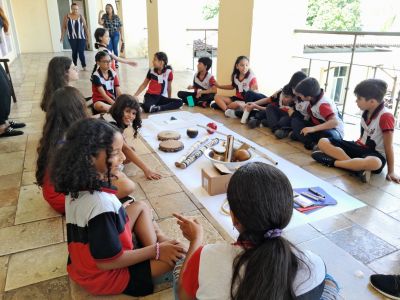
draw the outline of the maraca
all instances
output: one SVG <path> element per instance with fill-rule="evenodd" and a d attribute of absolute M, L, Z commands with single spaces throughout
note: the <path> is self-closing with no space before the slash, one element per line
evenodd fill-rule
<path fill-rule="evenodd" d="M 213 134 L 217 129 L 217 124 L 213 122 L 211 122 L 207 124 L 207 128 L 210 128 L 206 130 L 209 134 Z"/>

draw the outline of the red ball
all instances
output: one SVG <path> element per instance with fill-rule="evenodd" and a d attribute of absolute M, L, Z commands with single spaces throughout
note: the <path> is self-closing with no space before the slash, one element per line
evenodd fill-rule
<path fill-rule="evenodd" d="M 207 127 L 211 129 L 212 130 L 208 130 L 206 131 L 210 134 L 213 134 L 217 129 L 217 124 L 213 122 L 211 122 L 207 124 Z"/>

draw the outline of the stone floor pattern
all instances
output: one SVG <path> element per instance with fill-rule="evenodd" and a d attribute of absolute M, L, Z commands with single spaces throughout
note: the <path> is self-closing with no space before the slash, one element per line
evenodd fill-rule
<path fill-rule="evenodd" d="M 40 191 L 35 184 L 34 176 L 37 144 L 40 139 L 44 116 L 39 107 L 48 61 L 57 54 L 23 54 L 10 65 L 18 102 L 12 105 L 11 120 L 26 122 L 25 135 L 0 140 L 0 299 L 101 299 L 107 297 L 93 297 L 70 281 L 66 273 L 67 246 L 64 218 L 52 210 L 43 199 Z M 301 144 L 287 140 L 277 140 L 265 127 L 251 130 L 236 120 L 226 119 L 221 112 L 209 109 L 185 108 L 193 112 L 200 112 L 226 125 L 231 129 L 278 154 L 363 201 L 366 207 L 284 232 L 289 240 L 322 256 L 327 265 L 328 272 L 335 276 L 342 289 L 341 294 L 344 299 L 384 299 L 368 287 L 368 276 L 375 272 L 400 274 L 400 186 L 386 181 L 383 174 L 374 177 L 369 184 L 363 184 L 342 170 L 323 167 L 312 160 L 309 153 Z M 155 153 L 138 138 L 133 143 L 141 158 L 154 166 L 164 176 L 159 182 L 146 181 L 141 171 L 133 165 L 128 166 L 124 172 L 138 184 L 134 197 L 150 204 L 161 227 L 167 234 L 184 241 L 171 212 L 181 212 L 186 215 L 197 216 L 205 227 L 206 241 L 211 243 L 230 239 L 195 198 L 178 181 L 158 159 Z M 119 71 L 122 91 L 133 94 L 147 73 L 147 60 L 142 59 L 137 68 L 122 65 Z M 191 84 L 192 72 L 175 72 L 173 94 Z M 81 71 L 80 80 L 74 84 L 87 96 L 91 94 L 90 73 Z M 159 287 L 158 292 L 143 299 L 173 299 L 171 288 Z M 395 145 L 396 171 L 400 173 L 400 147 Z M 87 52 L 87 61 L 94 62 L 93 53 Z M 125 296 L 114 296 L 109 299 L 129 299 Z M 66 53 L 57 55 L 71 55 Z"/>

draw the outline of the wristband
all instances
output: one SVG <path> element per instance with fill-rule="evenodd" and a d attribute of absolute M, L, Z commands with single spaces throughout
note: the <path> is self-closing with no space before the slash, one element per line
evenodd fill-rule
<path fill-rule="evenodd" d="M 159 260 L 160 258 L 160 246 L 158 242 L 156 244 L 156 255 L 155 260 Z"/>

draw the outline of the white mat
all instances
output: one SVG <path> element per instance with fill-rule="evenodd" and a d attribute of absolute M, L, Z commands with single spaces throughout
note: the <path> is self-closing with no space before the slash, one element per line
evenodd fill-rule
<path fill-rule="evenodd" d="M 298 227 L 297 226 L 316 221 L 364 206 L 366 205 L 343 191 L 308 172 L 294 164 L 241 136 L 209 118 L 199 113 L 194 114 L 186 111 L 179 111 L 153 115 L 143 121 L 143 126 L 141 130 L 141 135 L 155 151 L 161 159 L 186 187 L 190 191 L 192 192 L 199 201 L 210 213 L 217 222 L 235 239 L 238 235 L 237 231 L 233 230 L 230 217 L 222 214 L 220 209 L 222 204 L 226 197 L 226 194 L 211 196 L 201 187 L 201 169 L 205 166 L 209 166 L 211 163 L 204 155 L 187 168 L 183 170 L 175 167 L 174 163 L 188 150 L 193 143 L 208 134 L 205 130 L 199 127 L 199 135 L 194 139 L 189 138 L 186 134 L 187 128 L 194 127 L 198 124 L 205 125 L 210 122 L 214 122 L 218 124 L 218 130 L 227 134 L 233 134 L 235 138 L 244 141 L 264 153 L 275 159 L 278 163 L 277 167 L 287 175 L 291 183 L 294 188 L 317 186 L 322 188 L 336 199 L 338 204 L 334 206 L 328 206 L 307 215 L 294 210 L 294 213 L 288 228 Z M 156 135 L 163 130 L 177 130 L 181 135 L 181 140 L 185 146 L 184 150 L 176 153 L 166 153 L 158 150 L 159 142 Z M 269 161 L 259 157 L 254 160 L 269 163 Z M 214 137 L 225 138 L 218 134 L 214 134 L 209 137 Z M 178 120 L 171 120 L 171 116 L 177 119 Z"/>

